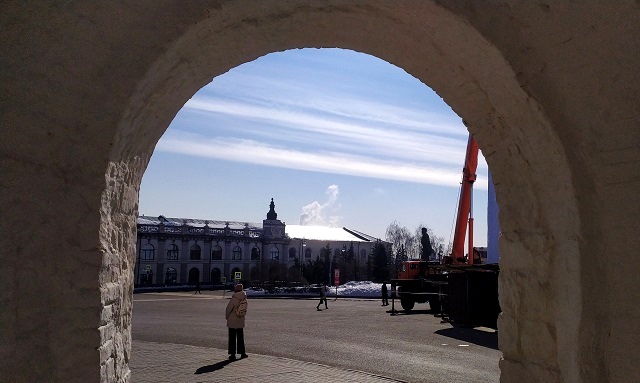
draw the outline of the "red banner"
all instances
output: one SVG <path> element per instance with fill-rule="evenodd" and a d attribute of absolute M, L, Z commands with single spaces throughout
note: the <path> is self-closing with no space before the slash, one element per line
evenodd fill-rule
<path fill-rule="evenodd" d="M 334 269 L 334 284 L 335 286 L 339 286 L 340 282 L 340 270 L 338 269 Z"/>

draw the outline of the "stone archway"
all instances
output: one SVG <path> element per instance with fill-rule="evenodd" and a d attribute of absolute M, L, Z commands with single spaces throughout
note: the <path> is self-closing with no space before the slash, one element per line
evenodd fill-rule
<path fill-rule="evenodd" d="M 436 90 L 468 124 L 491 166 L 500 207 L 502 263 L 500 337 L 502 380 L 575 381 L 619 381 L 640 376 L 640 367 L 628 362 L 628 355 L 637 349 L 639 309 L 629 304 L 638 298 L 633 257 L 640 252 L 634 217 L 640 214 L 637 101 L 640 79 L 631 63 L 639 61 L 640 9 L 633 1 L 614 8 L 599 4 L 552 6 L 541 4 L 506 3 L 478 6 L 453 1 L 401 3 L 372 0 L 365 3 L 278 1 L 249 4 L 244 2 L 169 4 L 150 10 L 141 2 L 122 6 L 101 3 L 0 5 L 0 23 L 7 27 L 0 45 L 2 75 L 0 193 L 2 264 L 10 280 L 3 282 L 1 319 L 4 359 L 12 361 L 0 369 L 0 380 L 129 381 L 130 323 L 138 186 L 155 144 L 184 102 L 212 78 L 233 67 L 273 51 L 305 47 L 340 47 L 369 53 L 401 67 Z M 66 243 L 60 254 L 48 255 L 49 243 Z M 39 281 L 47 281 L 52 288 L 42 292 Z"/>

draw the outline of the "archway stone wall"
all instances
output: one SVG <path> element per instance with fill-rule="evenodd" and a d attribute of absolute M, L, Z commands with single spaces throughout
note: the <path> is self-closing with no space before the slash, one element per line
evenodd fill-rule
<path fill-rule="evenodd" d="M 408 2 L 367 1 L 358 3 L 283 1 L 260 2 L 230 1 L 121 5 L 94 3 L 1 3 L 0 22 L 6 33 L 0 43 L 1 134 L 0 237 L 3 272 L 0 318 L 3 360 L 0 381 L 129 381 L 130 332 L 135 244 L 135 221 L 140 180 L 157 140 L 187 99 L 219 73 L 270 52 L 303 47 L 340 47 L 372 54 L 401 67 L 437 91 L 466 122 L 480 144 L 494 175 L 502 225 L 500 297 L 503 313 L 500 319 L 501 381 L 633 381 L 640 377 L 640 366 L 629 361 L 639 349 L 637 296 L 638 273 L 632 259 L 640 250 L 634 218 L 639 213 L 640 135 L 637 105 L 640 82 L 634 62 L 639 62 L 640 14 L 638 3 L 553 5 L 506 2 L 490 5 L 454 1 Z"/>

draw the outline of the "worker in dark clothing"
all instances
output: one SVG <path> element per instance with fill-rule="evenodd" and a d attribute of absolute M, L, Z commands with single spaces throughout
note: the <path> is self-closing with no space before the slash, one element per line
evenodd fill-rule
<path fill-rule="evenodd" d="M 200 283 L 199 278 L 195 280 L 195 293 L 193 294 L 202 294 L 201 291 L 200 287 Z"/>
<path fill-rule="evenodd" d="M 386 284 L 386 282 L 387 281 L 383 282 L 381 289 L 382 302 L 382 306 L 384 306 L 388 305 L 388 290 Z"/>
<path fill-rule="evenodd" d="M 429 235 L 428 236 L 428 231 L 427 229 L 423 227 L 422 230 L 421 244 L 422 248 L 421 260 L 425 261 L 429 261 L 431 258 L 435 253 L 432 247 Z"/>
<path fill-rule="evenodd" d="M 324 286 L 320 288 L 320 300 L 317 306 L 317 311 L 322 311 L 320 308 L 321 305 L 324 301 L 325 309 L 328 309 L 327 302 L 326 294 L 327 292 L 327 285 L 325 284 Z"/>

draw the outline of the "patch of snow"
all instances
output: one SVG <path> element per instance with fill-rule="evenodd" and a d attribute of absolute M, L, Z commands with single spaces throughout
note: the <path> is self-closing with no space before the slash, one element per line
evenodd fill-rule
<path fill-rule="evenodd" d="M 337 287 L 337 293 L 338 297 L 356 297 L 360 298 L 367 297 L 380 297 L 382 284 L 369 281 L 351 281 Z M 248 296 L 276 296 L 280 295 L 293 296 L 301 296 L 318 295 L 321 285 L 310 285 L 312 286 L 298 287 L 276 288 L 271 292 L 266 291 L 262 289 L 258 289 L 248 288 L 245 290 Z M 336 296 L 336 286 L 328 286 L 327 296 Z M 390 290 L 390 284 L 386 285 Z"/>

